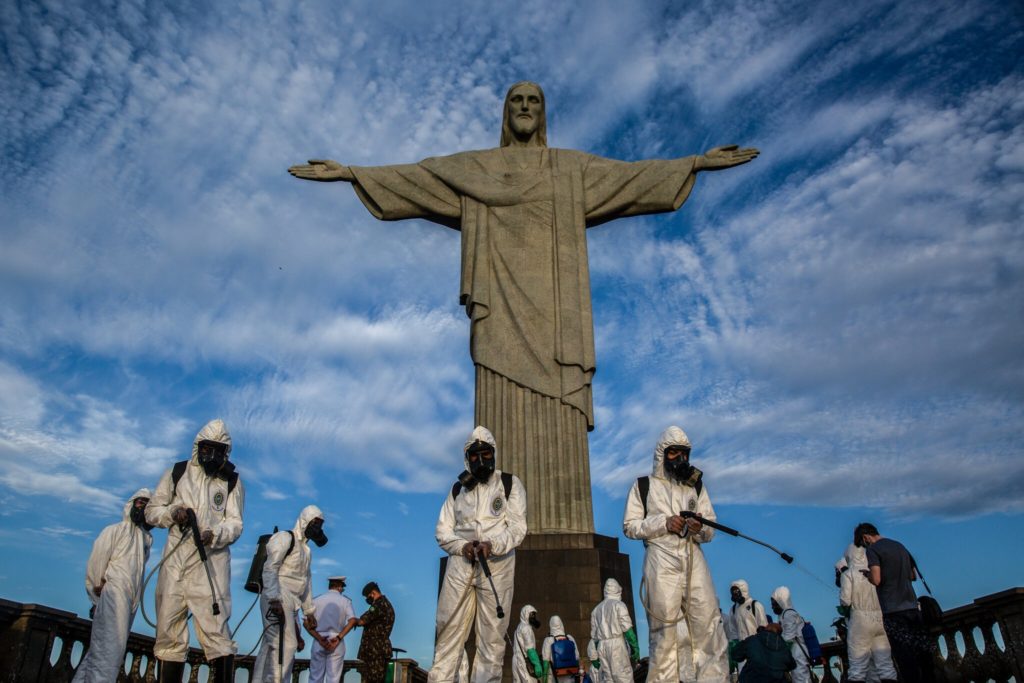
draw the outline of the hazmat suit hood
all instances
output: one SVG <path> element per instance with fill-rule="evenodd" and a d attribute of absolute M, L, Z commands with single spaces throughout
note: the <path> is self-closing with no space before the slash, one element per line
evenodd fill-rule
<path fill-rule="evenodd" d="M 851 571 L 857 571 L 869 569 L 866 556 L 866 550 L 862 547 L 858 547 L 851 543 L 847 548 L 844 555 L 844 561 Z"/>
<path fill-rule="evenodd" d="M 750 599 L 748 583 L 744 580 L 740 579 L 732 582 L 730 587 L 737 587 L 739 590 L 741 595 L 745 601 Z"/>
<path fill-rule="evenodd" d="M 323 519 L 324 516 L 320 508 L 315 505 L 307 505 L 301 512 L 293 528 L 293 532 L 297 540 L 301 540 L 307 542 L 310 540 L 305 537 L 306 526 L 313 520 L 317 518 Z"/>
<path fill-rule="evenodd" d="M 135 499 L 142 498 L 151 499 L 153 496 L 153 492 L 148 488 L 141 488 L 129 497 L 123 508 L 123 521 L 132 523 L 131 514 Z"/>
<path fill-rule="evenodd" d="M 664 452 L 666 448 L 672 445 L 684 446 L 690 448 L 691 444 L 689 439 L 685 432 L 680 428 L 676 426 L 670 426 L 661 435 L 655 448 L 653 460 L 652 472 L 652 476 L 663 479 L 667 478 L 664 468 Z"/>
<path fill-rule="evenodd" d="M 537 611 L 535 607 L 528 604 L 523 606 L 520 612 L 520 618 L 521 622 L 528 624 L 529 620 L 530 614 Z"/>
<path fill-rule="evenodd" d="M 552 615 L 549 620 L 549 636 L 556 637 L 565 636 L 565 628 L 559 615 Z"/>
<path fill-rule="evenodd" d="M 605 581 L 603 592 L 604 599 L 621 599 L 622 591 L 621 586 L 616 579 L 610 578 Z"/>
<path fill-rule="evenodd" d="M 232 446 L 231 437 L 225 424 L 222 419 L 214 419 L 207 423 L 197 434 L 193 443 L 191 457 L 191 465 L 200 466 L 198 459 L 198 444 L 203 441 L 211 441 L 224 444 L 226 447 L 226 458 L 230 460 L 230 454 Z"/>
<path fill-rule="evenodd" d="M 482 426 L 478 426 L 471 432 L 464 445 L 464 464 L 467 470 L 471 469 L 468 457 L 468 450 L 476 441 L 482 441 L 489 444 L 495 451 L 494 456 L 496 468 L 497 466 L 498 452 L 496 446 L 496 441 L 492 433 L 486 428 Z"/>
<path fill-rule="evenodd" d="M 784 610 L 792 608 L 791 596 L 789 588 L 781 585 L 772 592 L 771 597 Z"/>

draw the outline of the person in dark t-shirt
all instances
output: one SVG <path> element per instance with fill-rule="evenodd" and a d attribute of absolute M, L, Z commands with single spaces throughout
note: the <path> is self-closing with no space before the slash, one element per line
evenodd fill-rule
<path fill-rule="evenodd" d="M 854 544 L 866 548 L 868 567 L 864 574 L 876 588 L 883 617 L 883 622 L 900 678 L 906 683 L 933 683 L 934 677 L 932 658 L 936 644 L 924 627 L 912 582 L 918 578 L 913 558 L 907 549 L 897 541 L 882 537 L 875 526 L 869 523 L 861 523 L 854 529 Z"/>

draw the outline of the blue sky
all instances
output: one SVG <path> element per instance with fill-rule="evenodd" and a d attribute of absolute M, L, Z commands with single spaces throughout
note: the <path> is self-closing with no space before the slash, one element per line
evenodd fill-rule
<path fill-rule="evenodd" d="M 731 579 L 746 578 L 764 603 L 775 585 L 790 585 L 796 606 L 828 633 L 836 600 L 830 576 L 855 523 L 866 519 L 911 546 L 945 607 L 1021 583 L 1024 500 L 1024 71 L 1024 15 L 1018 3 L 950 2 L 513 3 L 503 8 L 456 2 L 248 3 L 4 3 L 0 10 L 2 185 L 0 189 L 0 596 L 85 613 L 84 567 L 93 537 L 118 517 L 123 498 L 186 455 L 195 432 L 213 416 L 227 420 L 247 492 L 245 532 L 234 548 L 236 621 L 249 600 L 240 587 L 256 538 L 276 524 L 287 528 L 309 501 L 326 510 L 331 543 L 314 554 L 318 590 L 331 573 L 380 582 L 400 613 L 393 640 L 426 665 L 431 659 L 438 550 L 432 538 L 437 509 L 461 465 L 460 444 L 473 426 L 467 319 L 458 305 L 458 233 L 422 222 L 377 223 L 347 186 L 295 182 L 285 168 L 321 156 L 361 165 L 401 162 L 497 144 L 503 91 L 517 79 L 537 80 L 547 91 L 550 144 L 625 159 L 684 156 L 729 143 L 757 146 L 763 156 L 743 169 L 701 176 L 690 200 L 677 214 L 620 221 L 589 232 L 598 370 L 594 384 L 597 426 L 591 437 L 596 527 L 631 554 L 637 586 L 642 549 L 620 535 L 623 500 L 632 479 L 648 472 L 655 439 L 671 423 L 686 428 L 721 520 L 796 555 L 801 569 L 737 539 L 719 538 L 707 550 L 723 605 Z M 259 630 L 247 622 L 238 637 L 245 652 Z"/>

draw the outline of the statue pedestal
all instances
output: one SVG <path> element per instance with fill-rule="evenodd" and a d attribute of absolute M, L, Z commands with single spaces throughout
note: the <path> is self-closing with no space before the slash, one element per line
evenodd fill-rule
<path fill-rule="evenodd" d="M 537 609 L 543 626 L 536 631 L 538 655 L 544 638 L 548 633 L 548 620 L 554 613 L 560 616 L 568 633 L 575 637 L 582 659 L 586 659 L 586 650 L 590 635 L 590 613 L 603 598 L 603 585 L 606 579 L 615 578 L 623 588 L 623 598 L 635 623 L 629 556 L 620 552 L 617 538 L 595 534 L 566 533 L 562 534 L 528 534 L 516 552 L 516 570 L 513 605 L 502 605 L 510 616 L 509 637 L 513 639 L 522 606 L 529 603 Z M 512 646 L 507 645 L 502 681 L 511 681 Z M 475 651 L 475 634 L 471 633 L 466 647 L 471 662 Z M 443 579 L 444 565 L 442 560 L 441 570 Z"/>

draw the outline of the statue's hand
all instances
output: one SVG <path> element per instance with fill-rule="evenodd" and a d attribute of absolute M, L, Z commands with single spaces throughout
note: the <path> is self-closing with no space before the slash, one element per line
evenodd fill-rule
<path fill-rule="evenodd" d="M 340 181 L 354 181 L 354 176 L 349 168 L 332 160 L 326 160 L 310 159 L 308 164 L 291 166 L 288 171 L 292 176 L 302 179 L 325 182 Z"/>
<path fill-rule="evenodd" d="M 707 171 L 720 170 L 747 163 L 759 156 L 759 151 L 755 148 L 746 148 L 740 149 L 736 144 L 713 148 L 697 159 L 695 170 L 700 171 Z"/>

